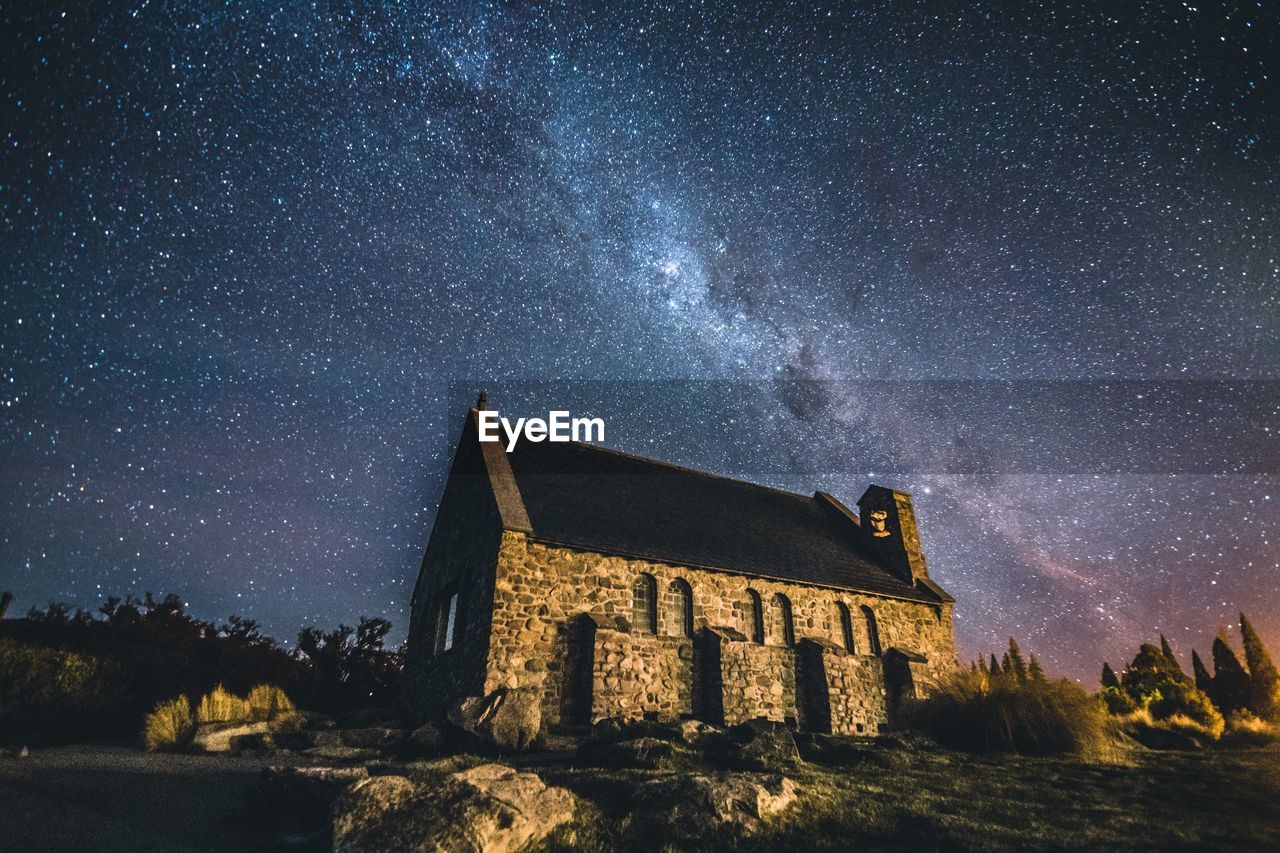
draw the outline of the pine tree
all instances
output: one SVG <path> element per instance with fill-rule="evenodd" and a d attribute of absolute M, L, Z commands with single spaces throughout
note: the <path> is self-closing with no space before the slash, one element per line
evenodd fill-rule
<path fill-rule="evenodd" d="M 1172 649 L 1165 636 L 1161 633 L 1160 638 L 1160 643 L 1161 651 L 1167 662 L 1168 671 L 1182 681 L 1189 681 L 1181 667 Z"/>
<path fill-rule="evenodd" d="M 1038 684 L 1045 684 L 1047 679 L 1039 661 L 1033 652 L 1030 656 L 1030 661 L 1028 671 L 1028 679 L 1032 682 Z"/>
<path fill-rule="evenodd" d="M 1114 688 L 1119 689 L 1120 685 L 1120 681 L 1108 663 L 1104 661 L 1101 677 L 1101 684 L 1103 688 Z"/>
<path fill-rule="evenodd" d="M 1002 674 L 1001 666 L 993 652 L 990 656 L 990 671 L 991 675 L 996 676 Z"/>
<path fill-rule="evenodd" d="M 989 675 L 989 671 L 986 659 L 980 656 L 978 659 L 977 664 L 978 672 L 984 676 Z"/>
<path fill-rule="evenodd" d="M 1262 640 L 1245 615 L 1240 613 L 1240 622 L 1244 653 L 1249 672 L 1250 686 L 1250 696 L 1249 707 L 1252 712 L 1263 719 L 1274 719 L 1280 716 L 1280 677 Z"/>
<path fill-rule="evenodd" d="M 1015 640 L 1011 637 L 1009 641 L 1009 650 L 1007 654 L 1007 658 L 1012 668 L 1012 672 L 1020 683 L 1027 681 L 1027 670 L 1026 665 L 1019 647 Z"/>
<path fill-rule="evenodd" d="M 1220 711 L 1225 715 L 1233 711 L 1247 707 L 1250 696 L 1250 682 L 1249 675 L 1222 635 L 1215 639 L 1212 650 L 1214 669 L 1213 683 L 1216 702 Z"/>
<path fill-rule="evenodd" d="M 1214 697 L 1214 688 L 1212 676 L 1210 675 L 1198 653 L 1193 648 L 1192 655 L 1192 665 L 1196 687 L 1207 695 L 1217 704 L 1217 700 Z"/>

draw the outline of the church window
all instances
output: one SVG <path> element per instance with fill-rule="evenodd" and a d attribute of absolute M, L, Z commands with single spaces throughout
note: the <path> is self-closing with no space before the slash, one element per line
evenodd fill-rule
<path fill-rule="evenodd" d="M 634 630 L 639 633 L 657 634 L 657 603 L 656 582 L 653 576 L 642 572 L 636 579 L 633 585 L 633 616 Z"/>
<path fill-rule="evenodd" d="M 837 617 L 840 630 L 840 637 L 844 650 L 851 654 L 855 652 L 855 646 L 850 608 L 842 602 L 836 602 Z"/>
<path fill-rule="evenodd" d="M 875 656 L 881 656 L 881 647 L 876 618 L 870 607 L 863 605 L 861 609 L 866 625 L 869 648 L 869 653 Z"/>
<path fill-rule="evenodd" d="M 791 603 L 786 596 L 779 593 L 774 596 L 773 603 L 776 621 L 782 644 L 788 647 L 794 646 L 795 642 L 793 620 Z"/>
<path fill-rule="evenodd" d="M 765 640 L 763 610 L 761 596 L 753 589 L 747 589 L 750 610 L 749 615 L 750 640 L 757 644 L 763 644 Z"/>
<path fill-rule="evenodd" d="M 692 590 L 687 582 L 682 579 L 676 579 L 671 582 L 668 591 L 669 620 L 670 632 L 674 635 L 692 637 L 694 628 Z"/>

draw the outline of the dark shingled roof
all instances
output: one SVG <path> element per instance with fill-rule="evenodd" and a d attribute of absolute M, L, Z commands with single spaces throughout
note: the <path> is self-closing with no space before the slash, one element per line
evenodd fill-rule
<path fill-rule="evenodd" d="M 833 586 L 930 602 L 941 600 L 929 590 L 913 586 L 879 565 L 859 543 L 855 523 L 818 499 L 713 475 L 584 444 L 521 441 L 508 458 L 536 539 L 594 551 L 644 558 L 672 564 L 716 568 L 777 579 Z"/>

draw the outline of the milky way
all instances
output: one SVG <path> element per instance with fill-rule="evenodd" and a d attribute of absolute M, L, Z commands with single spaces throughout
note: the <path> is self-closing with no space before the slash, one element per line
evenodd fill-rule
<path fill-rule="evenodd" d="M 198 5 L 154 2 L 3 11 L 0 291 L 0 580 L 23 608 L 53 599 L 92 608 L 107 594 L 177 591 L 204 618 L 245 613 L 284 639 L 304 625 L 384 614 L 402 628 L 466 395 L 486 384 L 496 406 L 527 416 L 565 403 L 606 417 L 611 446 L 797 491 L 829 490 L 852 503 L 870 479 L 913 492 L 933 576 L 957 597 L 957 635 L 966 656 L 1018 638 L 1057 672 L 1086 679 L 1162 631 L 1184 655 L 1245 608 L 1271 643 L 1280 644 L 1280 113 L 1277 15 L 1262 3 L 1224 7 L 936 3 L 658 7 L 454 4 L 424 12 L 374 4 Z"/>

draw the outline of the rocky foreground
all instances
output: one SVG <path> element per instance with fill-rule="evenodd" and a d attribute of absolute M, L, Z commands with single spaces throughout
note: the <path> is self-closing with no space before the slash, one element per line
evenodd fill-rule
<path fill-rule="evenodd" d="M 145 754 L 132 747 L 62 747 L 0 757 L 0 802 L 5 804 L 5 842 L 24 850 L 527 850 L 1028 849 L 1280 849 L 1280 753 L 1273 749 L 1159 752 L 1136 746 L 1108 763 L 962 754 L 903 736 L 863 739 L 794 735 L 783 727 L 760 722 L 723 730 L 691 721 L 665 724 L 607 720 L 574 738 L 541 734 L 528 750 L 499 746 L 496 740 L 520 735 L 518 701 L 504 713 L 489 705 L 451 724 L 408 730 L 374 718 L 312 719 L 306 728 L 289 732 L 204 733 L 205 754 Z"/>

